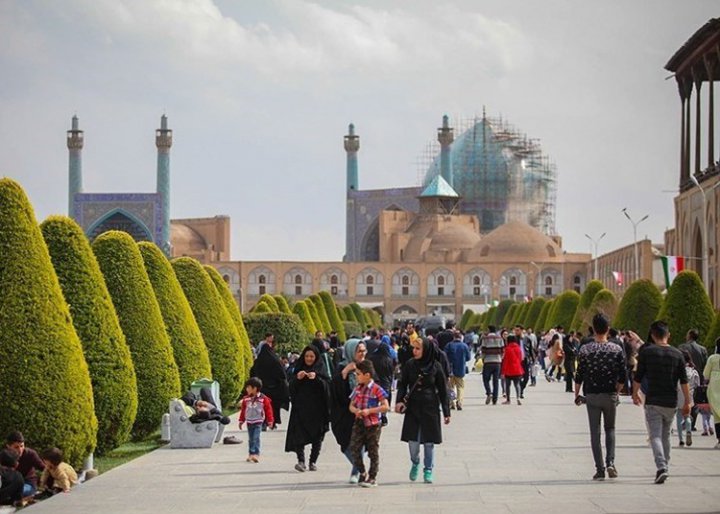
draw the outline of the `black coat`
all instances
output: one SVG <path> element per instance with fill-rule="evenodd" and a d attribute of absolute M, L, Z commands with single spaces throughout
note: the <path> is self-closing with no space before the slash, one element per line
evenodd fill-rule
<path fill-rule="evenodd" d="M 392 384 L 394 376 L 395 367 L 395 363 L 390 353 L 389 345 L 381 343 L 374 352 L 367 355 L 367 357 L 373 364 L 375 372 L 375 377 L 379 386 L 385 390 L 389 398 L 391 394 Z"/>
<path fill-rule="evenodd" d="M 280 409 L 283 408 L 287 410 L 289 401 L 289 392 L 287 379 L 285 371 L 280 361 L 275 352 L 269 345 L 265 344 L 261 349 L 250 371 L 251 376 L 260 378 L 263 383 L 262 392 L 271 399 L 276 423 L 280 423 Z"/>
<path fill-rule="evenodd" d="M 298 380 L 296 374 L 292 376 L 289 387 L 292 406 L 287 432 L 285 446 L 285 451 L 294 452 L 297 448 L 323 439 L 329 428 L 329 397 L 330 381 L 328 377 L 318 371 L 319 366 L 316 370 L 316 379 L 306 378 Z"/>
<path fill-rule="evenodd" d="M 349 411 L 350 397 L 352 391 L 348 379 L 343 379 L 341 373 L 344 366 L 338 365 L 332 378 L 331 387 L 331 401 L 330 416 L 332 432 L 338 444 L 343 452 L 349 447 L 353 424 L 356 417 Z"/>
<path fill-rule="evenodd" d="M 441 408 L 444 417 L 450 417 L 450 412 L 446 377 L 439 362 L 435 361 L 429 373 L 423 374 L 421 380 L 417 382 L 421 374 L 418 362 L 413 358 L 403 366 L 398 388 L 397 402 L 403 402 L 404 397 L 409 393 L 401 434 L 401 441 L 417 441 L 419 431 L 421 435 L 419 443 L 434 443 L 438 444 L 442 442 L 442 421 L 440 413 Z M 413 387 L 418 382 L 417 386 Z"/>

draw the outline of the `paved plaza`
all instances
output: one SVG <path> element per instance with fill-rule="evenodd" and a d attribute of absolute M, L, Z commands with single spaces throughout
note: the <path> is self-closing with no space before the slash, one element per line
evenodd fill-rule
<path fill-rule="evenodd" d="M 235 417 L 229 433 L 241 436 L 243 445 L 216 445 L 213 449 L 185 450 L 160 449 L 76 487 L 72 493 L 59 496 L 26 509 L 29 514 L 54 513 L 93 514 L 129 513 L 240 512 L 286 513 L 313 512 L 423 513 L 428 512 L 547 513 L 681 513 L 720 512 L 720 450 L 713 449 L 715 438 L 695 436 L 693 447 L 680 450 L 674 437 L 669 480 L 661 486 L 651 483 L 656 471 L 646 437 L 641 408 L 634 406 L 628 397 L 623 397 L 618 415 L 616 464 L 621 477 L 603 482 L 592 482 L 594 468 L 590 449 L 585 407 L 575 407 L 562 384 L 548 383 L 541 377 L 537 387 L 529 388 L 523 405 L 485 405 L 481 376 L 476 372 L 467 378 L 467 396 L 463 412 L 453 412 L 452 422 L 444 431 L 445 443 L 436 448 L 436 479 L 433 485 L 408 482 L 409 459 L 407 445 L 399 441 L 401 416 L 393 413 L 381 439 L 381 465 L 376 489 L 365 489 L 348 484 L 349 466 L 329 432 L 316 472 L 297 473 L 293 468 L 295 456 L 284 452 L 285 429 L 262 434 L 262 463 L 246 464 L 246 432 L 237 433 Z"/>

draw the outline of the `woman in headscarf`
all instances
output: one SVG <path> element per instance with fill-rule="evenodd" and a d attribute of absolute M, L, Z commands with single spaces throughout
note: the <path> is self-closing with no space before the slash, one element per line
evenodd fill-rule
<path fill-rule="evenodd" d="M 317 470 L 316 463 L 320 453 L 323 439 L 329 427 L 329 388 L 330 378 L 327 374 L 318 352 L 314 347 L 308 346 L 302 352 L 294 368 L 290 381 L 289 389 L 292 408 L 286 436 L 285 452 L 296 452 L 298 461 L 294 468 L 300 472 Z M 309 468 L 305 464 L 305 447 L 308 443 L 312 446 L 309 459 Z"/>
<path fill-rule="evenodd" d="M 388 343 L 382 342 L 375 351 L 367 354 L 367 359 L 372 362 L 375 370 L 377 384 L 387 393 L 389 403 L 392 395 L 392 385 L 394 377 L 396 362 L 393 358 L 390 351 L 390 347 Z M 386 426 L 388 422 L 386 413 L 381 413 L 381 422 L 382 426 Z"/>
<path fill-rule="evenodd" d="M 287 378 L 282 364 L 274 350 L 274 341 L 268 337 L 260 349 L 256 359 L 250 371 L 250 376 L 260 378 L 263 384 L 262 392 L 271 399 L 273 412 L 276 426 L 281 423 L 280 412 L 280 408 L 288 409 L 289 405 L 289 392 Z"/>
<path fill-rule="evenodd" d="M 715 420 L 715 433 L 717 438 L 716 449 L 720 449 L 720 337 L 715 342 L 715 354 L 710 356 L 703 371 L 704 378 L 708 381 L 707 394 L 708 398 Z"/>
<path fill-rule="evenodd" d="M 402 441 L 408 442 L 412 466 L 409 475 L 410 481 L 415 481 L 418 476 L 420 462 L 419 457 L 420 444 L 424 446 L 424 482 L 433 483 L 434 445 L 442 443 L 442 433 L 440 411 L 442 409 L 445 425 L 450 422 L 450 412 L 447 388 L 447 379 L 437 358 L 438 349 L 430 339 L 419 339 L 412 342 L 413 358 L 404 365 L 399 383 L 396 404 L 396 411 L 405 414 L 401 436 Z"/>
<path fill-rule="evenodd" d="M 365 359 L 367 351 L 365 343 L 358 339 L 349 339 L 342 348 L 343 358 L 338 365 L 332 378 L 331 427 L 336 440 L 340 447 L 341 451 L 353 465 L 350 478 L 350 483 L 358 483 L 359 477 L 359 470 L 354 466 L 350 448 L 350 440 L 355 416 L 349 411 L 350 395 L 356 386 L 355 365 Z"/>

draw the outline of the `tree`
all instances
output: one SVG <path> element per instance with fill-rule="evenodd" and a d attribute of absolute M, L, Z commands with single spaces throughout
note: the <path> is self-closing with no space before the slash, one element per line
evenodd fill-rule
<path fill-rule="evenodd" d="M 180 380 L 170 341 L 167 335 L 160 309 L 154 293 L 139 250 L 135 242 L 128 233 L 117 231 L 108 231 L 97 237 L 92 246 L 110 294 L 131 354 L 136 373 L 138 394 L 138 411 L 132 431 L 133 437 L 142 438 L 156 431 L 163 414 L 168 411 L 168 401 L 180 395 Z"/>
<path fill-rule="evenodd" d="M 484 314 L 478 313 L 472 313 L 470 318 L 466 324 L 465 331 L 469 331 L 471 330 L 475 332 L 480 332 L 483 322 Z"/>
<path fill-rule="evenodd" d="M 297 315 L 305 327 L 310 337 L 313 337 L 317 330 L 311 316 L 306 302 L 301 300 L 301 301 L 296 302 L 293 308 L 293 313 Z"/>
<path fill-rule="evenodd" d="M 688 330 L 695 328 L 699 331 L 701 339 L 711 350 L 715 349 L 707 342 L 707 336 L 714 319 L 714 311 L 709 298 L 698 275 L 694 271 L 686 270 L 678 274 L 672 283 L 668 291 L 658 317 L 668 323 L 671 336 L 670 342 L 674 345 L 678 345 L 684 342 Z"/>
<path fill-rule="evenodd" d="M 510 329 L 513 325 L 513 320 L 519 308 L 519 304 L 514 303 L 509 306 L 506 312 L 501 325 L 506 328 Z"/>
<path fill-rule="evenodd" d="M 618 301 L 613 292 L 607 289 L 603 289 L 595 295 L 591 304 L 587 310 L 581 323 L 581 327 L 587 327 L 592 326 L 592 320 L 595 315 L 599 314 L 603 314 L 607 317 L 609 321 L 613 320 L 617 311 Z"/>
<path fill-rule="evenodd" d="M 250 309 L 250 313 L 265 313 L 276 312 L 272 308 L 267 302 L 261 299 Z"/>
<path fill-rule="evenodd" d="M 466 309 L 463 313 L 463 314 L 457 327 L 461 330 L 465 330 L 469 327 L 468 323 L 473 316 L 475 312 L 470 309 Z"/>
<path fill-rule="evenodd" d="M 321 328 L 318 329 L 328 334 L 333 330 L 327 313 L 324 304 L 322 300 L 319 296 L 314 294 L 309 296 L 308 298 L 314 305 L 316 309 L 320 322 Z"/>
<path fill-rule="evenodd" d="M 138 399 L 135 371 L 127 344 L 98 264 L 85 234 L 75 221 L 65 216 L 50 216 L 40 227 L 65 299 L 68 303 L 73 324 L 80 341 L 91 379 L 95 413 L 98 425 L 96 454 L 101 454 L 117 447 L 128 440 L 137 413 Z"/>
<path fill-rule="evenodd" d="M 585 318 L 585 314 L 591 304 L 593 299 L 598 292 L 605 288 L 602 282 L 598 280 L 591 280 L 587 285 L 581 296 L 578 306 L 570 326 L 569 329 L 577 331 L 584 328 L 582 325 Z"/>
<path fill-rule="evenodd" d="M 346 318 L 347 321 L 354 322 L 358 322 L 354 311 L 350 305 L 347 305 L 342 308 L 343 312 L 344 311 Z"/>
<path fill-rule="evenodd" d="M 494 320 L 496 325 L 500 326 L 497 328 L 504 327 L 503 323 L 505 320 L 505 316 L 510 308 L 515 302 L 512 300 L 507 299 L 501 301 L 498 305 Z"/>
<path fill-rule="evenodd" d="M 524 327 L 528 328 L 533 328 L 537 332 L 543 329 L 536 326 L 541 312 L 546 302 L 544 298 L 540 297 L 536 297 L 532 301 L 524 319 L 522 323 Z"/>
<path fill-rule="evenodd" d="M 200 378 L 212 376 L 211 368 L 207 350 L 200 330 L 190 307 L 170 263 L 163 253 L 153 242 L 139 242 L 138 248 L 143 259 L 144 265 L 157 300 L 168 337 L 172 346 L 174 359 L 179 371 L 180 381 L 180 391 L 185 391 L 189 389 L 192 382 Z"/>
<path fill-rule="evenodd" d="M 338 316 L 342 322 L 348 321 L 344 309 L 339 306 L 336 303 L 336 308 L 338 315 Z"/>
<path fill-rule="evenodd" d="M 523 321 L 526 316 L 530 306 L 530 302 L 525 302 L 520 304 L 513 318 L 512 323 L 513 326 L 520 324 L 521 326 Z"/>
<path fill-rule="evenodd" d="M 369 329 L 374 327 L 373 319 L 370 314 L 368 309 L 363 309 L 362 311 L 363 319 L 365 323 L 365 326 Z"/>
<path fill-rule="evenodd" d="M 266 293 L 260 296 L 259 302 L 265 302 L 271 310 L 273 312 L 280 312 L 280 308 L 276 300 L 272 295 Z"/>
<path fill-rule="evenodd" d="M 345 321 L 343 323 L 345 331 L 349 338 L 356 337 L 361 337 L 363 332 L 362 328 L 360 324 L 354 321 Z"/>
<path fill-rule="evenodd" d="M 254 357 L 248 334 L 243 321 L 242 315 L 229 287 L 220 274 L 214 267 L 207 265 L 203 267 L 208 274 L 216 288 L 226 308 L 232 319 L 239 334 L 243 365 L 243 372 L 241 378 L 242 384 L 249 378 L 250 370 L 254 362 Z"/>
<path fill-rule="evenodd" d="M 621 299 L 613 324 L 614 327 L 623 330 L 631 330 L 643 338 L 647 337 L 651 323 L 657 319 L 663 301 L 662 296 L 657 286 L 649 279 L 635 280 L 628 288 Z"/>
<path fill-rule="evenodd" d="M 497 326 L 495 321 L 497 310 L 497 306 L 493 306 L 486 312 L 486 318 L 483 323 L 482 328 L 484 330 L 488 330 L 490 325 Z"/>
<path fill-rule="evenodd" d="M 97 421 L 94 411 L 90 376 L 79 339 L 73 327 L 68 306 L 65 301 L 32 208 L 21 186 L 10 178 L 0 178 L 0 392 L 0 434 L 7 434 L 13 430 L 20 430 L 28 436 L 28 444 L 42 448 L 57 446 L 64 450 L 67 461 L 77 466 L 96 446 Z"/>
<path fill-rule="evenodd" d="M 338 314 L 336 305 L 331 295 L 326 291 L 320 291 L 318 295 L 322 302 L 325 308 L 332 330 L 336 332 L 340 342 L 343 342 L 347 339 L 342 322 Z"/>
<path fill-rule="evenodd" d="M 720 337 L 720 311 L 717 311 L 713 323 L 704 342 L 705 345 L 708 349 L 711 354 L 715 351 L 716 343 Z"/>
<path fill-rule="evenodd" d="M 278 307 L 278 311 L 282 313 L 290 314 L 292 312 L 287 301 L 283 295 L 274 295 L 273 297 L 275 300 Z"/>
<path fill-rule="evenodd" d="M 362 307 L 354 301 L 350 306 L 353 311 L 356 320 L 360 323 L 364 330 L 370 328 Z"/>
<path fill-rule="evenodd" d="M 253 313 L 245 315 L 244 320 L 250 338 L 255 341 L 263 340 L 266 333 L 273 333 L 275 340 L 275 349 L 278 354 L 283 354 L 287 352 L 300 352 L 310 341 L 306 329 L 298 316 L 294 314 L 274 313 L 267 313 L 263 314 Z"/>
<path fill-rule="evenodd" d="M 555 301 L 555 299 L 547 301 L 543 304 L 535 324 L 535 332 L 539 333 L 547 331 L 550 325 L 548 321 L 549 315 Z"/>
<path fill-rule="evenodd" d="M 562 293 L 554 300 L 552 310 L 548 317 L 548 321 L 546 323 L 546 327 L 552 327 L 561 326 L 565 328 L 569 327 L 578 306 L 580 299 L 580 294 L 573 290 L 567 290 Z"/>
<path fill-rule="evenodd" d="M 219 382 L 222 405 L 231 405 L 240 394 L 245 373 L 243 352 L 238 331 L 209 275 L 198 261 L 189 257 L 179 257 L 170 262 L 189 302 L 207 347 L 214 379 Z"/>

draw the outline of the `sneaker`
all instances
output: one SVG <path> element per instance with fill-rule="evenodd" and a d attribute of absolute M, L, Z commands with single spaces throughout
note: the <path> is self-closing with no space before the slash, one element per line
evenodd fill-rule
<path fill-rule="evenodd" d="M 684 447 L 685 446 L 685 442 L 681 440 L 679 442 L 679 446 L 682 447 Z"/>
<path fill-rule="evenodd" d="M 259 463 L 259 456 L 257 455 L 252 455 L 251 458 L 252 462 L 255 463 Z"/>
<path fill-rule="evenodd" d="M 654 482 L 656 484 L 661 484 L 665 482 L 669 475 L 667 469 L 662 469 L 657 471 L 656 476 Z"/>
<path fill-rule="evenodd" d="M 709 431 L 710 435 L 714 435 L 714 430 L 711 426 L 709 429 Z"/>
<path fill-rule="evenodd" d="M 302 462 L 298 462 L 293 468 L 299 472 L 305 472 L 307 469 L 304 463 Z"/>
<path fill-rule="evenodd" d="M 366 488 L 370 488 L 375 487 L 378 485 L 376 479 L 372 478 L 367 480 L 360 483 L 360 486 Z"/>
<path fill-rule="evenodd" d="M 487 405 L 491 403 L 492 398 L 489 394 L 488 396 L 486 396 L 485 404 Z"/>
<path fill-rule="evenodd" d="M 350 475 L 349 482 L 351 484 L 358 484 L 359 482 L 359 473 L 354 473 Z"/>
<path fill-rule="evenodd" d="M 412 464 L 409 474 L 409 479 L 412 481 L 416 481 L 418 477 L 419 471 L 419 464 Z"/>
<path fill-rule="evenodd" d="M 522 405 L 522 403 L 520 399 L 517 400 L 517 405 Z"/>
<path fill-rule="evenodd" d="M 462 405 L 458 403 L 457 408 L 458 411 L 462 411 L 463 410 Z"/>
<path fill-rule="evenodd" d="M 686 440 L 685 442 L 688 447 L 692 446 L 692 435 L 691 431 L 688 431 L 686 435 Z"/>
<path fill-rule="evenodd" d="M 702 436 L 708 436 L 708 431 L 706 430 L 704 430 L 701 435 Z"/>
<path fill-rule="evenodd" d="M 433 475 L 432 470 L 426 469 L 425 469 L 423 474 L 424 482 L 429 484 L 433 483 Z"/>
<path fill-rule="evenodd" d="M 252 456 L 248 456 L 246 460 L 246 462 L 253 462 L 253 460 Z"/>
<path fill-rule="evenodd" d="M 595 474 L 592 478 L 595 481 L 603 481 L 605 478 L 605 471 L 603 470 L 597 470 Z"/>
<path fill-rule="evenodd" d="M 606 470 L 609 478 L 616 478 L 618 477 L 618 473 L 614 465 L 612 464 L 611 464 L 607 466 Z"/>
<path fill-rule="evenodd" d="M 358 477 L 358 484 L 361 485 L 365 482 L 367 481 L 367 475 L 363 474 L 360 474 Z"/>
<path fill-rule="evenodd" d="M 315 463 L 311 462 L 308 467 L 309 471 L 317 471 L 317 467 Z"/>

